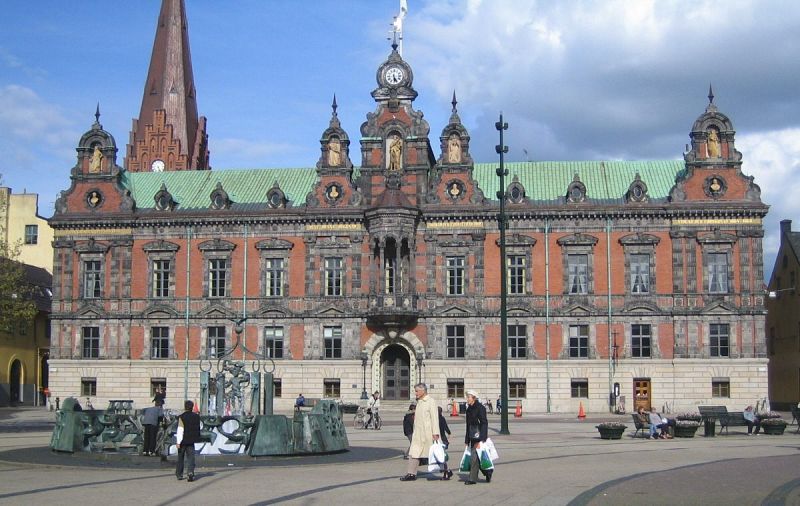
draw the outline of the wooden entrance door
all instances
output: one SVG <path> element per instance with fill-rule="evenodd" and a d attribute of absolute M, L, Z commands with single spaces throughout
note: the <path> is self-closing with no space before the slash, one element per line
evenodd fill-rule
<path fill-rule="evenodd" d="M 393 345 L 386 348 L 381 355 L 382 374 L 383 398 L 387 400 L 408 400 L 410 397 L 410 372 L 409 353 L 401 346 L 397 345 Z"/>
<path fill-rule="evenodd" d="M 633 407 L 634 411 L 638 411 L 638 409 L 641 405 L 646 411 L 649 411 L 651 407 L 651 382 L 649 378 L 637 378 L 633 380 L 634 398 L 634 405 Z"/>

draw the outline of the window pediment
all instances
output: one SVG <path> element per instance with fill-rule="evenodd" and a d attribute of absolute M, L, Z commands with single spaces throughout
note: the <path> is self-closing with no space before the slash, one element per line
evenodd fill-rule
<path fill-rule="evenodd" d="M 713 233 L 706 234 L 701 236 L 698 236 L 697 241 L 702 244 L 732 244 L 737 241 L 737 237 L 733 235 L 722 232 L 716 229 Z"/>
<path fill-rule="evenodd" d="M 259 250 L 289 250 L 293 249 L 294 245 L 292 242 L 281 239 L 273 238 L 256 242 L 255 248 Z"/>
<path fill-rule="evenodd" d="M 202 251 L 233 251 L 236 246 L 234 243 L 224 240 L 218 238 L 212 240 L 206 241 L 199 244 L 198 248 Z"/>
<path fill-rule="evenodd" d="M 512 234 L 506 238 L 506 247 L 534 247 L 537 241 L 535 238 L 526 235 L 518 234 Z M 495 242 L 498 247 L 501 244 L 498 238 Z"/>
<path fill-rule="evenodd" d="M 619 243 L 625 246 L 634 245 L 643 245 L 654 246 L 660 243 L 660 238 L 656 236 L 650 234 L 642 233 L 635 233 L 624 236 L 619 239 Z"/>
<path fill-rule="evenodd" d="M 593 247 L 598 243 L 598 238 L 590 235 L 579 233 L 563 236 L 556 241 L 559 246 L 589 246 Z"/>
<path fill-rule="evenodd" d="M 179 245 L 162 239 L 153 241 L 147 243 L 142 246 L 142 249 L 146 252 L 174 252 L 180 249 Z"/>

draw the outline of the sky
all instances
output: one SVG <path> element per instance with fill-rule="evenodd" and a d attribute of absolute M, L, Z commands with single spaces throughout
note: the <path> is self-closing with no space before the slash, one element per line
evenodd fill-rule
<path fill-rule="evenodd" d="M 764 0 L 651 1 L 409 0 L 403 35 L 403 55 L 414 71 L 415 105 L 430 123 L 433 148 L 449 117 L 453 90 L 457 93 L 459 113 L 472 138 L 470 146 L 476 162 L 494 162 L 498 139 L 494 124 L 501 110 L 509 126 L 505 140 L 509 148 L 508 161 L 681 159 L 692 123 L 706 109 L 709 83 L 713 85 L 716 105 L 735 124 L 737 149 L 743 153 L 743 172 L 754 177 L 771 209 L 765 223 L 765 273 L 770 274 L 779 242 L 778 224 L 781 219 L 800 219 L 800 139 L 800 8 L 792 1 Z M 329 123 L 331 98 L 336 94 L 340 121 L 352 140 L 351 157 L 358 163 L 359 127 L 375 104 L 369 93 L 376 88 L 376 70 L 389 54 L 389 26 L 399 10 L 399 0 L 186 0 L 199 113 L 207 117 L 213 170 L 237 168 L 313 167 L 320 155 L 319 138 Z M 121 166 L 133 116 L 138 114 L 160 6 L 160 0 L 36 0 L 4 0 L 0 32 L 0 173 L 6 186 L 40 194 L 40 215 L 51 217 L 57 193 L 67 187 L 79 137 L 92 125 L 96 104 L 100 103 L 102 125 L 116 138 Z"/>

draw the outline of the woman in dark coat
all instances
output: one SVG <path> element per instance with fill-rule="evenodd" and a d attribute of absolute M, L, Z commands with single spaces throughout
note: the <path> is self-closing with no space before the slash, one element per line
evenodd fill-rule
<path fill-rule="evenodd" d="M 449 445 L 448 435 L 452 435 L 446 420 L 443 415 L 443 410 L 440 405 L 438 408 L 439 423 L 440 437 L 443 444 L 446 449 Z M 451 470 L 449 470 L 446 460 L 442 465 L 442 469 L 443 473 L 442 480 L 448 480 L 452 477 L 453 473 Z"/>
<path fill-rule="evenodd" d="M 479 454 L 478 450 L 488 437 L 488 424 L 486 412 L 486 408 L 478 401 L 478 394 L 473 390 L 469 390 L 466 394 L 467 403 L 465 444 L 469 446 L 471 454 L 470 467 L 470 473 L 465 485 L 474 485 L 477 481 L 480 464 Z M 491 481 L 493 470 L 482 471 L 486 478 L 487 483 Z"/>

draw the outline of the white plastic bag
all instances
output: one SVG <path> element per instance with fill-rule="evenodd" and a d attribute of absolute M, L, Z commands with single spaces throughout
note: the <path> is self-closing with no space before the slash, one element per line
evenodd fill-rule
<path fill-rule="evenodd" d="M 446 458 L 446 454 L 445 449 L 441 441 L 437 441 L 432 444 L 429 450 L 428 463 L 428 472 L 437 472 L 441 471 L 441 467 L 445 464 Z"/>
<path fill-rule="evenodd" d="M 481 447 L 486 450 L 490 458 L 494 463 L 499 457 L 496 448 L 491 438 L 487 438 L 485 442 L 481 444 Z"/>

